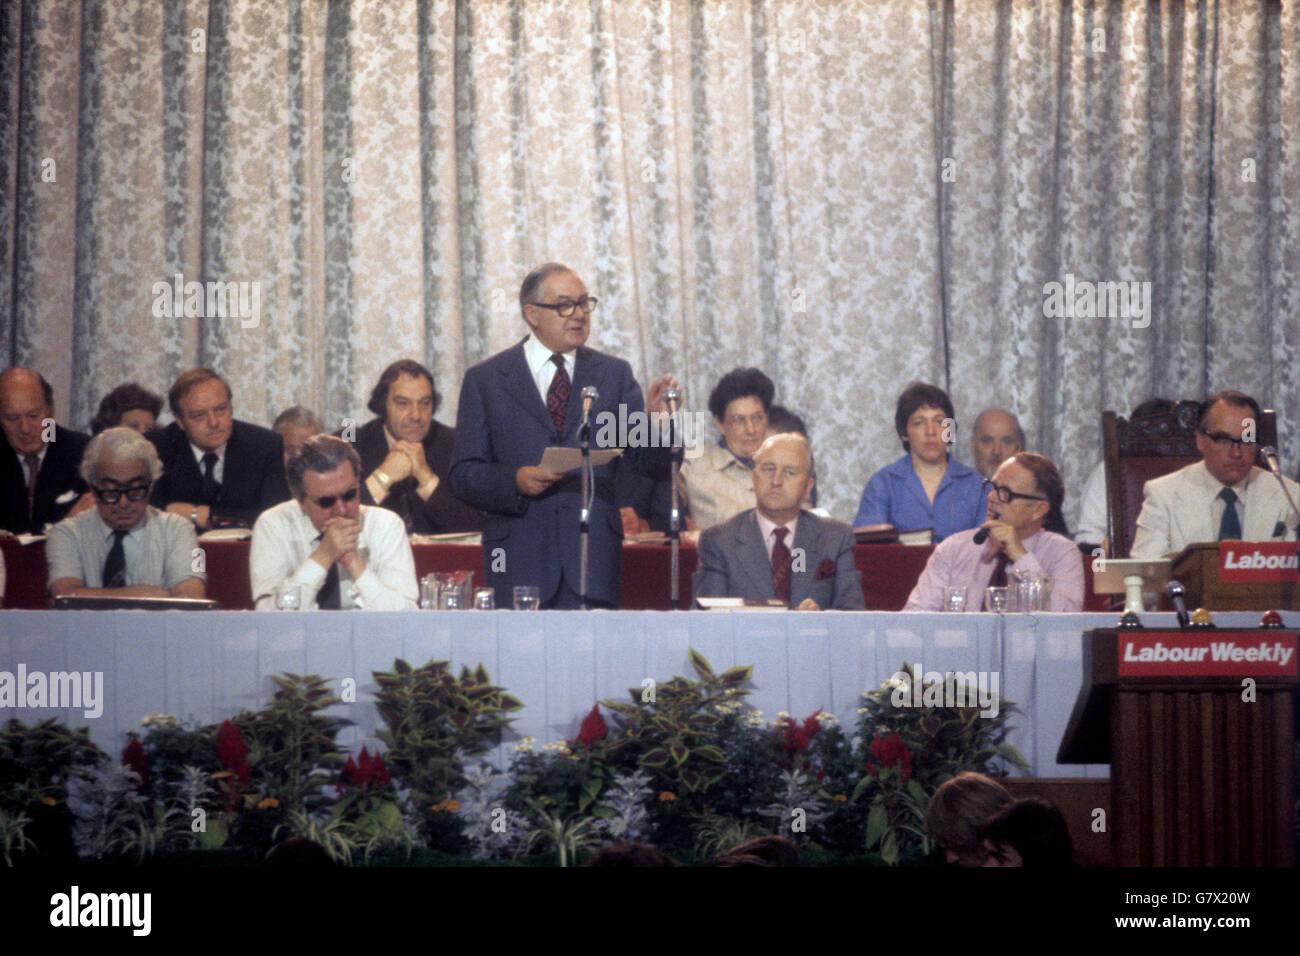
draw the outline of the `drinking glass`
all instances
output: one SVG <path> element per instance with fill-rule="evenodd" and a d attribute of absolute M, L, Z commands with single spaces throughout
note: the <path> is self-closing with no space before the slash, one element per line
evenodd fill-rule
<path fill-rule="evenodd" d="M 963 612 L 966 608 L 967 588 L 964 586 L 949 586 L 944 588 L 944 601 L 943 610 L 949 612 Z"/>
<path fill-rule="evenodd" d="M 300 585 L 294 584 L 286 584 L 275 587 L 273 594 L 276 610 L 283 610 L 296 611 L 302 609 L 302 589 Z"/>
<path fill-rule="evenodd" d="M 436 576 L 431 573 L 425 575 L 420 581 L 420 600 L 419 605 L 421 609 L 436 609 L 438 605 L 438 582 Z"/>
<path fill-rule="evenodd" d="M 478 609 L 491 610 L 495 609 L 495 593 L 493 588 L 480 588 L 475 590 L 473 608 Z"/>
<path fill-rule="evenodd" d="M 515 586 L 513 592 L 514 609 L 519 610 L 527 610 L 534 611 L 540 608 L 540 595 L 539 588 L 535 586 Z"/>
<path fill-rule="evenodd" d="M 1000 587 L 990 586 L 986 588 L 986 610 L 992 612 L 999 613 L 1003 613 L 1007 610 L 1008 602 L 1008 588 L 1004 586 Z"/>

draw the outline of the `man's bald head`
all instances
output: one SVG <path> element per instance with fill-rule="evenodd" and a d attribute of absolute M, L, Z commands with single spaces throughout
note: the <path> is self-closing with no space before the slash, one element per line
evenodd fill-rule
<path fill-rule="evenodd" d="M 0 373 L 0 425 L 11 447 L 20 455 L 38 455 L 44 444 L 45 420 L 53 417 L 53 394 L 51 386 L 40 374 L 22 367 L 13 367 Z"/>
<path fill-rule="evenodd" d="M 796 433 L 779 433 L 766 438 L 755 453 L 755 466 L 752 473 L 758 512 L 778 525 L 784 525 L 797 516 L 803 502 L 812 490 L 814 461 L 810 445 L 805 437 Z"/>
<path fill-rule="evenodd" d="M 991 477 L 1001 463 L 1013 455 L 1025 450 L 1025 437 L 1017 418 L 1005 408 L 989 408 L 977 416 L 971 440 L 971 445 L 975 469 L 985 477 Z"/>

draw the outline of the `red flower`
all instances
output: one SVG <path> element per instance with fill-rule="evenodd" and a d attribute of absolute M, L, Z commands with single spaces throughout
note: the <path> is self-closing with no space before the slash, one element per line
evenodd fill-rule
<path fill-rule="evenodd" d="M 356 761 L 350 754 L 340 772 L 339 782 L 335 789 L 341 794 L 346 784 L 355 786 L 366 792 L 373 785 L 375 789 L 383 789 L 389 785 L 391 778 L 382 755 L 377 752 L 372 756 L 365 745 Z"/>
<path fill-rule="evenodd" d="M 801 723 L 787 717 L 781 718 L 780 724 L 776 729 L 779 738 L 775 741 L 776 748 L 785 754 L 785 762 L 787 769 L 792 768 L 800 755 L 810 746 L 812 739 L 821 727 L 818 715 L 823 711 L 820 708 Z"/>
<path fill-rule="evenodd" d="M 375 783 L 377 787 L 382 789 L 390 784 L 391 778 L 386 766 L 386 762 L 381 754 L 377 752 L 374 756 L 371 771 L 371 781 Z"/>
<path fill-rule="evenodd" d="M 608 727 L 599 710 L 599 704 L 596 704 L 582 721 L 577 740 L 585 747 L 589 749 L 593 743 L 605 738 L 608 732 Z"/>
<path fill-rule="evenodd" d="M 898 767 L 902 782 L 906 783 L 910 778 L 912 770 L 912 754 L 903 742 L 901 736 L 896 733 L 889 733 L 883 736 L 877 732 L 869 748 L 872 755 L 885 767 Z M 876 771 L 873 765 L 868 761 L 868 772 L 875 776 Z"/>
<path fill-rule="evenodd" d="M 340 778 L 338 784 L 336 784 L 336 791 L 341 795 L 343 792 L 345 785 L 355 783 L 358 771 L 357 763 L 350 754 L 340 772 Z"/>
<path fill-rule="evenodd" d="M 147 768 L 148 764 L 146 755 L 141 740 L 133 734 L 122 754 L 122 763 L 140 776 L 139 789 L 146 785 L 148 777 Z"/>
<path fill-rule="evenodd" d="M 251 774 L 246 761 L 248 749 L 239 730 L 230 720 L 225 720 L 219 729 L 216 738 L 216 747 L 218 756 L 225 770 L 235 775 L 241 786 L 246 785 Z"/>

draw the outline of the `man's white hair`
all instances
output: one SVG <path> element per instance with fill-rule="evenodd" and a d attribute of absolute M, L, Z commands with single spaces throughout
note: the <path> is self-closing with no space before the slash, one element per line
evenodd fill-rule
<path fill-rule="evenodd" d="M 104 430 L 90 440 L 83 455 L 79 470 L 80 475 L 87 484 L 93 486 L 97 484 L 97 468 L 102 458 L 106 456 L 121 461 L 137 461 L 147 466 L 150 482 L 154 482 L 163 474 L 163 466 L 155 447 L 149 440 L 131 428 L 119 426 Z"/>

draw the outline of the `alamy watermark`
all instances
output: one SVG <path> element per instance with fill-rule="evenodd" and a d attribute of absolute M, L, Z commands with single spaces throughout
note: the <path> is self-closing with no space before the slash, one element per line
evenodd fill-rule
<path fill-rule="evenodd" d="M 617 413 L 607 410 L 596 414 L 592 420 L 594 431 L 592 442 L 597 448 L 684 447 L 684 458 L 693 459 L 701 455 L 712 425 L 712 416 L 705 412 L 675 412 L 671 417 L 667 414 L 642 411 L 629 411 L 625 404 L 619 404 Z"/>
<path fill-rule="evenodd" d="M 1066 274 L 1064 282 L 1047 282 L 1043 288 L 1043 315 L 1049 318 L 1119 318 L 1131 320 L 1132 329 L 1144 329 L 1150 326 L 1151 319 L 1151 281 L 1102 281 L 1076 280 L 1073 274 Z"/>
<path fill-rule="evenodd" d="M 915 667 L 915 681 L 904 671 L 896 672 L 883 684 L 891 690 L 891 705 L 897 708 L 979 707 L 981 717 L 994 718 L 999 714 L 999 693 L 1000 677 L 999 672 L 926 672 L 919 661 Z"/>
<path fill-rule="evenodd" d="M 152 313 L 157 318 L 239 318 L 242 329 L 256 328 L 260 323 L 261 285 L 260 281 L 192 281 L 186 282 L 182 273 L 176 273 L 171 282 L 161 281 L 153 283 L 151 292 L 154 297 Z"/>
<path fill-rule="evenodd" d="M 12 708 L 17 709 L 31 708 L 82 709 L 84 717 L 91 719 L 101 717 L 103 710 L 103 692 L 104 676 L 102 671 L 29 671 L 24 663 L 20 663 L 16 672 L 0 671 L 0 710 Z"/>

